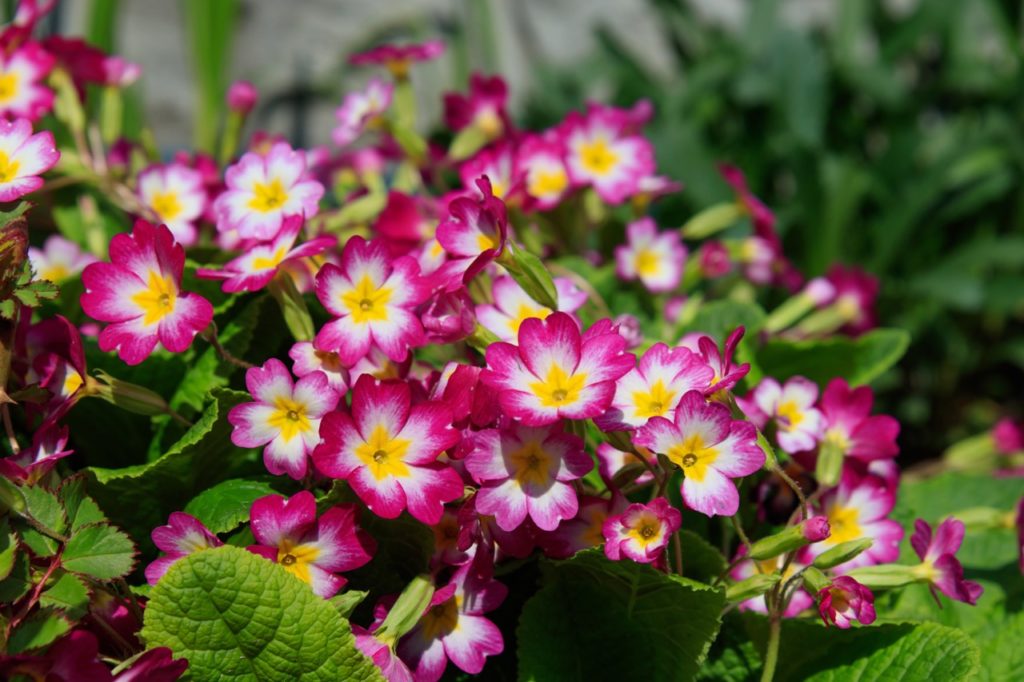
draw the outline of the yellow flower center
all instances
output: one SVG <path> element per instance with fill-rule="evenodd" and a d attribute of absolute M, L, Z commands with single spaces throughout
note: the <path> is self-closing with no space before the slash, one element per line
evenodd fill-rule
<path fill-rule="evenodd" d="M 645 514 L 641 518 L 638 524 L 629 529 L 628 536 L 640 543 L 645 550 L 648 545 L 658 542 L 662 539 L 662 526 L 657 517 L 652 514 Z"/>
<path fill-rule="evenodd" d="M 423 615 L 423 634 L 426 639 L 433 640 L 452 632 L 458 628 L 459 612 L 459 599 L 456 595 L 447 601 L 432 607 Z"/>
<path fill-rule="evenodd" d="M 276 268 L 282 261 L 286 255 L 287 251 L 284 247 L 280 247 L 269 257 L 261 255 L 253 258 L 251 265 L 254 270 L 268 270 Z"/>
<path fill-rule="evenodd" d="M 286 442 L 290 441 L 297 435 L 310 431 L 313 427 L 306 413 L 306 406 L 288 397 L 278 397 L 274 404 L 275 410 L 268 419 L 268 425 L 280 431 L 281 436 Z"/>
<path fill-rule="evenodd" d="M 341 296 L 342 304 L 349 309 L 354 322 L 360 324 L 372 321 L 385 321 L 389 318 L 386 305 L 392 296 L 392 289 L 388 287 L 376 288 L 368 275 L 364 275 L 356 287 Z"/>
<path fill-rule="evenodd" d="M 249 202 L 248 206 L 253 209 L 264 213 L 273 211 L 282 207 L 287 201 L 289 197 L 280 179 L 275 179 L 269 183 L 255 183 L 253 187 L 253 197 Z"/>
<path fill-rule="evenodd" d="M 83 377 L 76 371 L 69 366 L 68 366 L 66 371 L 67 371 L 63 386 L 64 395 L 68 396 L 72 395 L 83 385 L 84 381 Z"/>
<path fill-rule="evenodd" d="M 859 523 L 859 515 L 857 507 L 842 507 L 834 504 L 828 511 L 828 518 L 831 534 L 824 542 L 831 545 L 835 545 L 845 542 L 860 539 L 863 535 L 863 531 Z"/>
<path fill-rule="evenodd" d="M 409 469 L 402 459 L 412 441 L 392 437 L 384 425 L 377 425 L 368 440 L 356 447 L 355 454 L 369 469 L 374 478 L 378 481 L 389 476 L 403 478 L 409 475 Z"/>
<path fill-rule="evenodd" d="M 500 136 L 503 131 L 503 122 L 500 116 L 494 110 L 487 108 L 479 113 L 476 117 L 474 122 L 477 128 L 489 139 L 494 139 Z"/>
<path fill-rule="evenodd" d="M 552 312 L 550 309 L 544 306 L 532 307 L 527 304 L 521 304 L 515 317 L 509 319 L 508 324 L 513 334 L 517 334 L 521 325 L 526 319 L 535 318 L 543 320 L 547 318 Z"/>
<path fill-rule="evenodd" d="M 319 554 L 319 548 L 306 544 L 297 544 L 289 539 L 282 539 L 279 545 L 278 552 L 278 563 L 290 573 L 310 585 L 312 581 L 309 566 L 316 560 Z"/>
<path fill-rule="evenodd" d="M 664 416 L 671 406 L 676 391 L 667 390 L 661 378 L 650 387 L 650 393 L 645 393 L 638 391 L 633 393 L 632 398 L 633 402 L 636 407 L 636 417 L 648 419 L 655 416 Z"/>
<path fill-rule="evenodd" d="M 173 221 L 182 212 L 183 208 L 179 200 L 176 192 L 169 191 L 167 192 L 158 192 L 153 195 L 150 204 L 151 209 L 164 221 Z"/>
<path fill-rule="evenodd" d="M 5 102 L 14 98 L 17 94 L 19 82 L 19 75 L 15 72 L 6 73 L 0 74 L 0 102 Z"/>
<path fill-rule="evenodd" d="M 495 235 L 490 235 L 482 233 L 477 237 L 478 247 L 481 251 L 496 249 L 498 245 Z M 495 192 L 495 196 L 499 196 L 496 191 Z"/>
<path fill-rule="evenodd" d="M 779 425 L 784 431 L 793 431 L 804 419 L 804 415 L 794 401 L 790 400 L 779 405 L 777 409 L 777 413 L 780 418 Z"/>
<path fill-rule="evenodd" d="M 581 391 L 585 385 L 587 375 L 583 373 L 568 375 L 558 364 L 553 364 L 544 381 L 532 382 L 529 387 L 540 400 L 543 407 L 558 407 L 572 404 L 579 399 Z"/>
<path fill-rule="evenodd" d="M 519 450 L 511 454 L 510 458 L 515 468 L 514 478 L 521 487 L 530 484 L 536 486 L 544 486 L 550 482 L 549 469 L 550 471 L 551 458 L 544 450 L 541 443 L 532 440 Z"/>
<path fill-rule="evenodd" d="M 540 170 L 530 174 L 528 188 L 528 192 L 535 197 L 541 197 L 560 194 L 568 186 L 568 177 L 564 170 L 560 169 L 550 171 Z"/>
<path fill-rule="evenodd" d="M 611 172 L 618 160 L 618 156 L 611 148 L 607 140 L 603 138 L 597 138 L 582 145 L 579 151 L 581 165 L 589 173 L 596 175 L 605 175 Z"/>
<path fill-rule="evenodd" d="M 143 310 L 144 315 L 143 324 L 148 326 L 156 323 L 174 311 L 178 292 L 177 287 L 172 278 L 167 275 L 162 275 L 156 271 L 150 271 L 148 276 L 147 289 L 132 296 L 131 300 Z"/>
<path fill-rule="evenodd" d="M 71 273 L 69 268 L 64 263 L 54 263 L 41 270 L 39 274 L 40 278 L 54 283 L 58 283 L 68 278 Z"/>
<path fill-rule="evenodd" d="M 649 249 L 641 249 L 636 254 L 634 267 L 639 275 L 644 276 L 653 276 L 657 274 L 660 269 L 661 261 L 658 254 L 654 251 Z"/>
<path fill-rule="evenodd" d="M 825 432 L 824 439 L 825 443 L 831 445 L 839 451 L 845 453 L 849 450 L 852 444 L 850 440 L 844 432 L 838 427 L 832 427 Z"/>
<path fill-rule="evenodd" d="M 20 167 L 20 163 L 15 160 L 11 160 L 6 153 L 0 151 L 0 183 L 6 183 L 14 181 L 18 176 L 18 171 Z"/>
<path fill-rule="evenodd" d="M 684 439 L 682 443 L 673 447 L 665 455 L 674 463 L 682 468 L 685 476 L 699 482 L 703 481 L 709 467 L 718 459 L 718 452 L 714 447 L 706 446 L 700 434 L 694 434 Z"/>

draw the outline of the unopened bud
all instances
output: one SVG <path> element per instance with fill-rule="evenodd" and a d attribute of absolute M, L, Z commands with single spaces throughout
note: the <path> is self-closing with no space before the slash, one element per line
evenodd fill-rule
<path fill-rule="evenodd" d="M 795 526 L 788 527 L 779 533 L 760 539 L 752 545 L 749 555 L 752 560 L 759 561 L 767 560 L 803 547 L 811 543 L 821 541 L 829 536 L 830 530 L 826 517 L 817 516 L 807 520 Z"/>
<path fill-rule="evenodd" d="M 687 239 L 703 239 L 734 225 L 744 214 L 743 208 L 735 202 L 728 202 L 715 205 L 703 210 L 688 221 L 681 229 L 682 236 Z"/>
<path fill-rule="evenodd" d="M 813 566 L 822 569 L 829 569 L 847 562 L 853 559 L 871 547 L 874 542 L 869 538 L 861 538 L 863 539 L 854 540 L 841 543 L 819 555 L 813 562 Z"/>
<path fill-rule="evenodd" d="M 871 590 L 881 589 L 892 589 L 906 586 L 918 581 L 919 577 L 916 572 L 914 566 L 894 564 L 881 565 L 864 567 L 851 570 L 846 574 Z"/>
<path fill-rule="evenodd" d="M 429 606 L 435 591 L 434 587 L 429 576 L 421 575 L 413 579 L 402 592 L 381 625 L 375 633 L 376 638 L 391 646 L 412 629 Z"/>
<path fill-rule="evenodd" d="M 808 566 L 803 570 L 802 577 L 805 589 L 813 595 L 817 594 L 829 584 L 830 580 L 826 575 L 816 568 L 812 566 Z"/>
<path fill-rule="evenodd" d="M 841 475 L 845 452 L 841 446 L 831 439 L 827 438 L 820 445 L 815 472 L 815 476 L 821 486 L 828 487 L 833 487 L 838 484 Z"/>
<path fill-rule="evenodd" d="M 231 84 L 227 92 L 226 100 L 229 109 L 242 115 L 247 115 L 254 107 L 258 99 L 258 92 L 255 86 L 251 82 L 240 80 Z"/>
<path fill-rule="evenodd" d="M 739 602 L 754 598 L 763 595 L 779 583 L 782 577 L 778 572 L 770 574 L 757 574 L 736 583 L 728 587 L 726 591 L 726 600 L 730 602 Z"/>
<path fill-rule="evenodd" d="M 99 381 L 95 382 L 87 382 L 89 394 L 103 399 L 131 413 L 149 416 L 168 414 L 170 409 L 163 397 L 147 388 L 118 379 L 101 370 L 96 370 Z"/>

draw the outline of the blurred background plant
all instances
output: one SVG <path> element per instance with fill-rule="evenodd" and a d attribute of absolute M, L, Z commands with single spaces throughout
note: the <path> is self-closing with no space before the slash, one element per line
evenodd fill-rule
<path fill-rule="evenodd" d="M 473 69 L 509 76 L 520 119 L 530 128 L 551 125 L 592 97 L 623 106 L 647 97 L 656 115 L 647 130 L 658 152 L 658 170 L 685 184 L 684 191 L 654 205 L 662 226 L 680 225 L 700 209 L 732 197 L 715 166 L 725 160 L 743 168 L 754 191 L 777 212 L 787 253 L 808 277 L 823 273 L 835 261 L 862 266 L 881 280 L 880 323 L 909 330 L 913 346 L 900 365 L 876 382 L 885 409 L 902 421 L 903 462 L 932 459 L 957 440 L 989 428 L 1001 415 L 1024 415 L 1024 171 L 1023 6 L 1010 0 L 845 0 L 839 3 L 757 0 L 748 3 L 666 0 L 594 3 L 568 1 L 499 3 L 492 0 L 423 0 L 374 9 L 374 3 L 302 2 L 299 6 L 234 0 L 183 0 L 179 3 L 97 1 L 59 4 L 47 30 L 78 22 L 90 42 L 143 63 L 150 111 L 165 156 L 188 143 L 173 132 L 192 129 L 199 149 L 211 149 L 227 85 L 233 77 L 248 77 L 264 92 L 253 125 L 285 133 L 298 145 L 326 143 L 333 109 L 353 83 L 343 61 L 347 54 L 385 40 L 443 36 L 450 46 L 445 61 L 426 70 L 423 90 L 462 89 Z M 128 136 L 140 136 L 142 97 L 136 92 L 125 99 L 122 127 Z M 159 48 L 169 37 L 189 42 L 190 64 L 168 64 Z M 318 24 L 337 27 L 340 43 L 313 32 Z M 182 115 L 191 97 L 195 126 Z"/>

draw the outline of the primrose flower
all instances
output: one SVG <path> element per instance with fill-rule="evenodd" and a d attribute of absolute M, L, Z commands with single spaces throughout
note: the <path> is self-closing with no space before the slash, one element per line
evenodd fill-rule
<path fill-rule="evenodd" d="M 733 359 L 737 347 L 745 332 L 745 328 L 740 326 L 730 333 L 721 351 L 712 339 L 706 336 L 699 336 L 696 341 L 697 349 L 705 363 L 711 367 L 714 373 L 706 394 L 710 396 L 731 390 L 735 385 L 747 375 L 750 369 L 749 362 L 734 366 Z"/>
<path fill-rule="evenodd" d="M 452 131 L 458 131 L 471 125 L 483 132 L 488 139 L 496 139 L 502 136 L 509 127 L 508 116 L 505 109 L 508 95 L 507 86 L 503 78 L 499 76 L 485 76 L 479 73 L 473 73 L 470 77 L 468 94 L 448 93 L 444 94 L 444 116 L 446 124 Z"/>
<path fill-rule="evenodd" d="M 516 166 L 523 179 L 523 189 L 526 196 L 525 207 L 529 210 L 549 210 L 559 205 L 570 189 L 569 173 L 566 166 L 563 142 L 557 134 L 552 133 L 546 135 L 525 137 L 516 150 Z"/>
<path fill-rule="evenodd" d="M 251 508 L 251 530 L 258 544 L 248 546 L 248 550 L 282 566 L 285 570 L 311 586 L 314 593 L 323 598 L 331 598 L 346 584 L 347 580 L 336 573 L 355 569 L 369 562 L 376 548 L 375 540 L 356 525 L 357 507 L 353 504 L 336 505 L 325 512 L 317 520 L 315 498 L 311 492 L 304 490 L 287 499 L 277 495 L 265 496 L 254 501 Z"/>
<path fill-rule="evenodd" d="M 442 452 L 457 444 L 460 435 L 451 427 L 452 413 L 444 402 L 426 401 L 411 405 L 411 389 L 407 383 L 395 381 L 380 382 L 364 374 L 357 381 L 352 393 L 351 412 L 342 408 L 325 416 L 321 426 L 321 442 L 312 455 L 317 469 L 329 477 L 346 480 L 359 498 L 376 514 L 384 518 L 396 518 L 405 508 L 416 519 L 430 526 L 441 519 L 444 504 L 463 496 L 463 481 L 455 471 L 436 459 Z"/>
<path fill-rule="evenodd" d="M 262 289 L 274 278 L 286 263 L 320 254 L 334 245 L 337 239 L 333 236 L 324 236 L 311 239 L 296 248 L 295 243 L 302 228 L 303 220 L 300 216 L 289 216 L 284 222 L 280 231 L 272 241 L 249 245 L 242 255 L 228 262 L 219 270 L 201 268 L 196 273 L 199 278 L 226 280 L 222 286 L 223 291 L 230 293 L 245 291 L 253 292 Z"/>
<path fill-rule="evenodd" d="M 55 94 L 42 84 L 44 80 L 55 64 L 55 58 L 35 43 L 27 43 L 11 52 L 0 55 L 0 115 L 6 118 L 23 117 L 36 121 L 52 109 Z M 11 199 L 0 199 L 0 201 L 8 201 Z"/>
<path fill-rule="evenodd" d="M 467 283 L 484 267 L 502 254 L 508 239 L 508 225 L 505 204 L 493 195 L 489 179 L 484 176 L 475 181 L 483 197 L 479 200 L 462 197 L 450 202 L 448 216 L 442 220 L 437 229 L 436 237 L 441 246 L 454 260 L 452 264 L 453 271 L 463 271 L 462 282 Z"/>
<path fill-rule="evenodd" d="M 300 150 L 294 150 L 285 142 L 274 143 L 265 156 L 252 152 L 247 153 L 225 172 L 226 190 L 215 201 L 214 208 L 217 218 L 217 230 L 223 233 L 235 230 L 242 239 L 270 240 L 274 238 L 282 227 L 286 216 L 299 215 L 309 218 L 318 213 L 318 203 L 324 192 L 323 184 L 305 178 L 307 167 L 306 155 Z"/>
<path fill-rule="evenodd" d="M 365 129 L 386 112 L 392 101 L 393 84 L 374 78 L 368 82 L 364 91 L 355 91 L 346 95 L 341 106 L 335 112 L 338 125 L 334 129 L 332 136 L 335 143 L 342 147 L 356 140 Z"/>
<path fill-rule="evenodd" d="M 913 569 L 914 573 L 928 582 L 934 598 L 938 603 L 937 589 L 951 599 L 974 605 L 983 592 L 982 586 L 977 583 L 964 579 L 962 566 L 955 556 L 962 543 L 964 535 L 964 523 L 954 518 L 948 518 L 940 523 L 934 534 L 930 525 L 922 519 L 916 519 L 910 542 L 922 563 Z"/>
<path fill-rule="evenodd" d="M 147 581 L 150 585 L 155 585 L 175 562 L 198 551 L 220 546 L 224 544 L 196 518 L 183 512 L 174 512 L 169 515 L 168 524 L 154 529 L 151 534 L 152 541 L 164 554 L 146 567 L 145 574 Z"/>
<path fill-rule="evenodd" d="M 840 565 L 836 570 L 844 573 L 854 568 L 892 562 L 899 557 L 899 544 L 905 533 L 900 524 L 887 518 L 895 505 L 895 491 L 873 476 L 861 477 L 848 471 L 844 475 L 838 487 L 824 494 L 821 499 L 821 513 L 827 517 L 831 532 L 828 538 L 808 546 L 806 551 L 815 557 L 841 543 L 869 537 L 873 542 L 872 546 L 859 554 L 853 559 Z"/>
<path fill-rule="evenodd" d="M 653 293 L 673 291 L 681 281 L 687 253 L 677 230 L 671 230 L 659 234 L 654 220 L 646 217 L 631 223 L 627 226 L 627 244 L 616 247 L 615 252 L 617 276 L 626 281 L 638 279 Z"/>
<path fill-rule="evenodd" d="M 674 421 L 658 416 L 653 417 L 635 432 L 634 443 L 664 455 L 683 470 L 682 496 L 688 507 L 710 516 L 718 514 L 730 516 L 737 512 L 739 504 L 738 492 L 731 479 L 749 475 L 759 470 L 765 464 L 765 453 L 757 444 L 756 430 L 752 423 L 731 419 L 729 409 L 718 403 L 707 403 L 701 391 L 690 391 L 683 396 L 675 412 Z"/>
<path fill-rule="evenodd" d="M 670 505 L 665 497 L 659 497 L 646 504 L 632 503 L 622 514 L 606 518 L 603 527 L 605 546 L 604 551 L 608 558 L 617 561 L 625 557 L 639 563 L 651 563 L 659 559 L 672 536 L 681 527 L 681 513 Z"/>
<path fill-rule="evenodd" d="M 896 440 L 899 433 L 899 421 L 888 415 L 870 415 L 874 392 L 867 385 L 851 389 L 844 378 L 834 378 L 827 386 L 821 398 L 821 412 L 823 416 L 823 442 L 836 447 L 846 455 L 865 462 L 894 457 L 900 452 Z"/>
<path fill-rule="evenodd" d="M 613 515 L 622 513 L 628 505 L 628 500 L 615 492 L 610 499 L 602 497 L 583 495 L 579 503 L 579 510 L 575 518 L 562 522 L 554 532 L 540 534 L 538 540 L 547 556 L 554 558 L 567 558 L 584 549 L 600 546 L 604 543 L 603 526 L 606 519 Z"/>
<path fill-rule="evenodd" d="M 341 396 L 347 392 L 349 384 L 349 373 L 343 365 L 337 353 L 317 350 L 313 344 L 307 341 L 295 343 L 289 351 L 289 355 L 293 362 L 291 371 L 298 377 L 304 377 L 315 372 L 322 372 L 327 378 L 329 387 Z"/>
<path fill-rule="evenodd" d="M 563 124 L 569 174 L 575 185 L 591 185 L 601 198 L 610 204 L 619 204 L 638 191 L 638 180 L 654 173 L 654 153 L 651 144 L 644 138 L 631 132 L 632 123 L 628 115 L 619 110 L 608 107 L 592 106 L 585 115 L 574 112 L 570 113 Z"/>
<path fill-rule="evenodd" d="M 0 458 L 0 475 L 16 481 L 34 483 L 42 479 L 53 470 L 59 460 L 71 455 L 74 451 L 67 448 L 69 437 L 69 427 L 58 427 L 51 416 L 33 433 L 31 445 L 21 449 L 19 453 L 5 458 Z"/>
<path fill-rule="evenodd" d="M 824 420 L 821 412 L 814 407 L 818 396 L 818 386 L 804 377 L 793 377 L 782 386 L 773 378 L 766 376 L 741 404 L 749 417 L 762 428 L 769 420 L 774 420 L 778 427 L 777 440 L 781 448 L 790 454 L 813 449 L 821 438 Z"/>
<path fill-rule="evenodd" d="M 853 266 L 845 267 L 840 264 L 834 264 L 826 273 L 827 280 L 835 287 L 835 299 L 833 304 L 839 311 L 846 323 L 841 329 L 851 334 L 860 334 L 877 326 L 875 304 L 879 290 L 878 279 L 859 268 Z"/>
<path fill-rule="evenodd" d="M 13 201 L 42 187 L 44 183 L 40 175 L 55 166 L 61 154 L 57 151 L 52 133 L 48 131 L 32 134 L 32 124 L 26 119 L 20 118 L 13 121 L 0 120 L 0 202 Z M 0 113 L 3 109 L 3 90 L 6 76 L 0 73 Z"/>
<path fill-rule="evenodd" d="M 356 646 L 379 670 L 384 679 L 388 682 L 414 682 L 413 676 L 407 665 L 394 651 L 392 646 L 377 638 L 373 633 L 353 623 L 351 627 Z"/>
<path fill-rule="evenodd" d="M 85 290 L 80 300 L 83 311 L 94 319 L 110 323 L 99 334 L 99 348 L 104 351 L 116 350 L 123 361 L 130 365 L 138 364 L 151 354 L 158 342 L 171 352 L 182 352 L 189 347 L 195 335 L 208 326 L 213 318 L 213 307 L 204 297 L 180 289 L 185 257 L 184 250 L 174 239 L 169 228 L 137 220 L 131 234 L 116 234 L 110 242 L 110 263 L 101 262 L 89 264 L 81 274 Z"/>
<path fill-rule="evenodd" d="M 487 369 L 482 374 L 482 382 L 499 392 L 499 399 L 503 412 L 529 426 L 540 426 L 554 423 L 560 419 L 585 419 L 598 416 L 606 411 L 613 399 L 616 381 L 634 367 L 635 355 L 625 352 L 626 342 L 614 329 L 609 320 L 602 320 L 581 335 L 573 318 L 566 313 L 554 312 L 544 320 L 530 318 L 523 321 L 518 332 L 518 346 L 503 342 L 492 343 L 486 350 Z"/>
<path fill-rule="evenodd" d="M 833 625 L 847 630 L 855 619 L 864 625 L 869 625 L 875 621 L 876 616 L 873 604 L 874 596 L 870 590 L 849 576 L 838 576 L 817 594 L 819 612 L 826 626 Z"/>
<path fill-rule="evenodd" d="M 673 412 L 684 394 L 692 390 L 705 392 L 710 385 L 714 372 L 698 355 L 683 347 L 669 348 L 665 343 L 657 343 L 646 351 L 640 359 L 638 365 L 618 380 L 610 409 L 594 421 L 599 427 L 606 431 L 638 428 L 654 416 L 665 417 Z"/>
<path fill-rule="evenodd" d="M 1013 454 L 1024 449 L 1024 423 L 1019 424 L 1009 417 L 1004 417 L 995 424 L 991 431 L 992 440 L 996 451 L 1005 455 Z M 31 248 L 29 254 L 30 260 L 32 256 Z"/>
<path fill-rule="evenodd" d="M 445 44 L 439 40 L 433 40 L 418 44 L 399 45 L 385 44 L 357 54 L 351 55 L 348 60 L 350 64 L 362 66 L 367 65 L 384 65 L 396 79 L 403 79 L 408 77 L 408 72 L 411 65 L 418 62 L 430 61 L 440 56 L 444 52 Z"/>
<path fill-rule="evenodd" d="M 549 308 L 536 302 L 509 276 L 501 276 L 494 279 L 492 285 L 492 294 L 493 304 L 481 304 L 476 306 L 476 314 L 479 322 L 503 341 L 514 341 L 523 321 L 530 318 L 546 319 L 553 311 Z M 587 299 L 587 294 L 578 289 L 569 278 L 557 277 L 553 280 L 557 292 L 558 310 L 567 313 L 574 313 Z"/>
<path fill-rule="evenodd" d="M 435 682 L 441 678 L 449 660 L 463 672 L 475 675 L 482 671 L 487 657 L 501 653 L 505 646 L 499 627 L 482 615 L 499 607 L 508 594 L 507 588 L 499 582 L 475 577 L 468 563 L 454 573 L 448 586 L 436 591 L 426 612 L 422 615 L 418 624 L 400 640 L 396 651 L 412 670 L 417 682 Z"/>
<path fill-rule="evenodd" d="M 491 184 L 491 192 L 495 198 L 505 201 L 518 200 L 520 185 L 515 166 L 514 145 L 506 142 L 499 142 L 480 151 L 459 167 L 459 176 L 464 187 L 469 191 L 468 195 L 479 199 L 487 196 L 487 192 L 475 181 L 484 175 Z"/>
<path fill-rule="evenodd" d="M 327 376 L 321 372 L 311 372 L 294 383 L 292 377 L 283 363 L 275 358 L 269 358 L 262 367 L 249 368 L 246 373 L 246 387 L 256 402 L 243 403 L 232 408 L 227 417 L 234 428 L 230 439 L 239 447 L 264 447 L 264 464 L 273 475 L 287 474 L 298 481 L 307 473 L 308 457 L 319 442 L 320 419 L 337 405 L 341 395 L 330 387 Z"/>
<path fill-rule="evenodd" d="M 45 241 L 41 250 L 32 246 L 28 250 L 28 257 L 34 270 L 40 279 L 44 279 L 58 284 L 77 275 L 89 264 L 98 261 L 93 255 L 82 251 L 77 244 L 59 235 L 52 235 Z"/>
<path fill-rule="evenodd" d="M 406 256 L 391 260 L 380 242 L 367 242 L 360 236 L 349 238 L 342 253 L 340 266 L 329 263 L 324 265 L 316 276 L 316 294 L 321 303 L 336 319 L 324 325 L 317 335 L 314 344 L 320 350 L 337 352 L 344 366 L 350 367 L 369 352 L 372 345 L 376 346 L 391 360 L 401 362 L 407 357 L 409 349 L 425 344 L 424 328 L 413 310 L 428 298 L 430 290 L 419 274 L 419 266 L 413 258 Z"/>
<path fill-rule="evenodd" d="M 483 484 L 477 495 L 476 510 L 483 514 L 493 514 L 499 527 L 512 532 L 528 515 L 540 529 L 550 531 L 555 529 L 561 521 L 573 518 L 579 509 L 575 490 L 570 483 L 588 473 L 593 467 L 592 459 L 585 453 L 583 441 L 575 435 L 564 433 L 560 424 L 536 428 L 515 423 L 499 430 L 484 430 L 475 435 L 475 449 L 465 458 L 465 466 L 475 480 Z"/>
<path fill-rule="evenodd" d="M 744 174 L 738 167 L 722 163 L 718 168 L 719 172 L 723 178 L 734 190 L 738 204 L 750 217 L 756 235 L 767 241 L 773 251 L 779 250 L 781 245 L 775 227 L 776 219 L 774 213 L 757 197 L 750 191 Z"/>
<path fill-rule="evenodd" d="M 152 210 L 159 220 L 169 228 L 177 241 L 185 246 L 195 245 L 197 238 L 196 221 L 203 215 L 207 199 L 203 175 L 198 171 L 178 163 L 151 166 L 140 173 L 138 183 L 138 195 L 141 202 Z"/>

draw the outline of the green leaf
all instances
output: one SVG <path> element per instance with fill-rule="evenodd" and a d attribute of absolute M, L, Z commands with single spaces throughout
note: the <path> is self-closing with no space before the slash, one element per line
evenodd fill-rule
<path fill-rule="evenodd" d="M 26 594 L 34 586 L 29 577 L 29 557 L 24 553 L 19 553 L 15 558 L 13 566 L 8 576 L 0 582 L 0 603 L 12 603 Z"/>
<path fill-rule="evenodd" d="M 78 475 L 65 480 L 58 491 L 60 499 L 65 509 L 68 519 L 69 528 L 72 533 L 86 525 L 104 522 L 106 518 L 94 500 L 85 494 L 86 483 L 83 475 Z"/>
<path fill-rule="evenodd" d="M 223 533 L 233 530 L 249 519 L 249 512 L 252 504 L 257 498 L 277 493 L 268 482 L 242 479 L 232 479 L 221 483 L 204 491 L 188 503 L 184 511 L 200 520 L 212 533 Z"/>
<path fill-rule="evenodd" d="M 520 680 L 558 680 L 562 681 L 608 679 L 688 680 L 695 676 L 719 627 L 719 615 L 724 602 L 723 593 L 694 581 L 668 576 L 649 566 L 628 561 L 612 562 L 598 551 L 586 551 L 565 562 L 545 562 L 542 588 L 525 605 L 517 631 Z"/>
<path fill-rule="evenodd" d="M 66 544 L 62 558 L 62 565 L 66 570 L 85 575 L 100 580 L 110 580 L 127 575 L 133 568 L 136 551 L 131 539 L 123 532 L 108 524 L 97 524 L 82 528 L 73 535 Z"/>
<path fill-rule="evenodd" d="M 727 565 L 725 557 L 702 536 L 687 530 L 680 530 L 681 549 L 685 576 L 703 582 L 709 582 L 724 572 Z"/>
<path fill-rule="evenodd" d="M 700 332 L 713 338 L 716 342 L 721 343 L 740 325 L 746 328 L 745 338 L 753 337 L 764 321 L 765 313 L 761 307 L 754 303 L 746 303 L 736 301 L 724 300 L 702 304 L 694 318 L 679 333 Z"/>
<path fill-rule="evenodd" d="M 26 619 L 15 629 L 7 643 L 7 653 L 16 654 L 35 649 L 45 647 L 70 630 L 71 624 L 66 617 L 49 609 L 40 609 Z"/>
<path fill-rule="evenodd" d="M 89 603 L 89 590 L 80 578 L 70 573 L 61 573 L 56 581 L 40 594 L 40 604 L 45 607 L 52 607 L 64 611 L 69 618 L 77 619 L 84 615 Z"/>
<path fill-rule="evenodd" d="M 89 488 L 99 504 L 113 521 L 144 543 L 143 548 L 152 548 L 148 537 L 152 529 L 164 523 L 171 512 L 180 510 L 200 492 L 226 479 L 262 472 L 253 451 L 235 447 L 230 440 L 231 427 L 226 417 L 231 407 L 250 399 L 246 393 L 215 388 L 213 395 L 215 399 L 199 419 L 180 440 L 158 459 L 150 463 L 117 469 L 91 468 L 86 470 L 95 480 Z"/>
<path fill-rule="evenodd" d="M 0 520 L 0 580 L 5 579 L 11 572 L 14 566 L 17 550 L 17 538 L 15 534 L 11 532 L 7 517 Z"/>
<path fill-rule="evenodd" d="M 310 588 L 280 566 L 239 548 L 226 546 L 194 553 L 174 564 L 152 591 L 145 613 L 142 637 L 149 647 L 168 646 L 176 657 L 189 659 L 189 673 L 197 679 L 282 680 L 381 680 L 378 670 L 356 649 L 349 625 L 329 602 L 314 595 Z"/>
<path fill-rule="evenodd" d="M 48 530 L 55 534 L 61 534 L 66 526 L 66 516 L 58 498 L 55 494 L 38 486 L 23 486 L 22 490 L 27 504 L 26 511 L 29 516 Z"/>
<path fill-rule="evenodd" d="M 56 554 L 60 544 L 54 539 L 29 526 L 22 521 L 16 524 L 19 535 L 23 544 L 37 557 L 50 557 Z"/>
<path fill-rule="evenodd" d="M 896 364 L 906 351 L 910 340 L 909 333 L 900 329 L 876 329 L 855 339 L 840 337 L 818 340 L 791 341 L 779 339 L 770 340 L 757 354 L 757 363 L 765 374 L 783 381 L 795 375 L 805 376 L 821 385 L 836 377 L 844 377 L 852 386 L 868 383 Z"/>
<path fill-rule="evenodd" d="M 235 0 L 221 0 L 215 3 L 204 0 L 187 0 L 183 5 L 198 91 L 196 99 L 195 144 L 202 151 L 213 153 L 219 123 L 223 112 L 232 44 L 239 3 Z"/>
<path fill-rule="evenodd" d="M 979 664 L 979 651 L 966 633 L 933 623 L 909 624 L 885 624 L 847 630 L 828 629 L 810 621 L 789 620 L 784 623 L 776 676 L 779 680 L 804 680 L 810 682 L 862 682 L 895 680 L 950 681 L 971 679 Z"/>
<path fill-rule="evenodd" d="M 981 642 L 981 667 L 978 678 L 979 682 L 998 682 L 1014 679 L 1024 667 L 1024 649 L 1021 645 L 1024 640 L 1024 612 L 1013 615 L 992 637 Z"/>
<path fill-rule="evenodd" d="M 696 679 L 709 682 L 755 682 L 760 679 L 760 673 L 762 662 L 754 643 L 746 631 L 741 617 L 732 612 L 724 618 L 719 634 L 715 639 Z"/>

